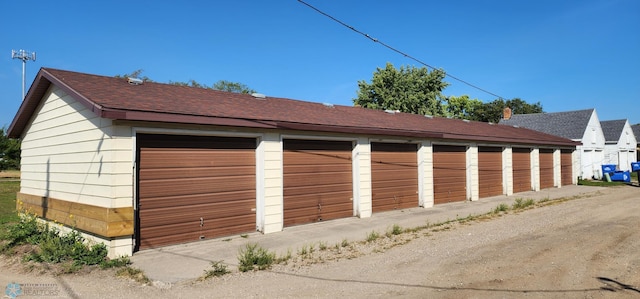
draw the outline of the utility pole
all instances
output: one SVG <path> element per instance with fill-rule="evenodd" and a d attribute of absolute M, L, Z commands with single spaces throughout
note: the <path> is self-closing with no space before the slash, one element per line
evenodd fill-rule
<path fill-rule="evenodd" d="M 36 53 L 34 52 L 27 51 L 20 49 L 22 50 L 15 51 L 17 50 L 12 50 L 12 59 L 18 59 L 22 60 L 22 100 L 24 100 L 25 96 L 25 87 L 26 65 L 26 61 L 30 60 L 35 61 L 36 59 Z"/>

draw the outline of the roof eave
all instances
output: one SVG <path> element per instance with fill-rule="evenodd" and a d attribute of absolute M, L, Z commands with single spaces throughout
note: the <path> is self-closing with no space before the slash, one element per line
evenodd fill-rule
<path fill-rule="evenodd" d="M 50 73 L 45 68 L 41 68 L 36 77 L 15 116 L 7 132 L 7 136 L 10 138 L 21 138 L 24 132 L 24 131 L 38 106 L 49 88 L 52 84 L 56 85 L 66 93 L 70 95 L 76 100 L 80 102 L 92 111 L 98 115 L 103 115 L 102 107 L 96 104 L 78 92 Z"/>

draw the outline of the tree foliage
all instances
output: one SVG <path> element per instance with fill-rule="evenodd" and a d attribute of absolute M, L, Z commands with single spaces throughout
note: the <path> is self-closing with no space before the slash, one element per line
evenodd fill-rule
<path fill-rule="evenodd" d="M 224 91 L 249 94 L 250 93 L 255 93 L 256 91 L 251 88 L 243 83 L 235 82 L 224 80 L 220 80 L 216 82 L 211 86 L 207 86 L 192 79 L 186 82 L 180 81 L 169 81 L 169 84 L 181 86 L 197 87 L 198 88 L 211 89 Z M 137 78 L 141 79 L 146 82 L 155 82 L 146 76 L 141 76 L 144 70 L 142 69 L 138 69 L 128 74 L 118 75 L 113 76 L 119 78 Z"/>
<path fill-rule="evenodd" d="M 442 92 L 449 84 L 444 82 L 445 72 L 442 70 L 434 70 L 430 72 L 425 68 L 418 68 L 411 66 L 396 68 L 390 63 L 387 63 L 385 68 L 377 68 L 370 83 L 363 81 L 358 82 L 359 89 L 357 94 L 357 98 L 353 99 L 354 104 L 367 108 L 386 110 L 398 110 L 402 112 L 426 115 L 443 115 L 444 113 L 442 102 L 443 100 Z"/>
<path fill-rule="evenodd" d="M 6 128 L 0 128 L 0 170 L 16 169 L 20 169 L 20 140 L 16 139 L 9 138 L 6 134 Z"/>
<path fill-rule="evenodd" d="M 475 112 L 475 120 L 495 123 L 499 122 L 503 115 L 504 108 L 508 107 L 512 110 L 512 114 L 527 114 L 540 113 L 544 112 L 541 103 L 537 102 L 533 104 L 530 104 L 519 98 L 515 98 L 510 100 L 498 99 L 483 105 Z"/>
<path fill-rule="evenodd" d="M 445 102 L 444 109 L 446 117 L 458 119 L 477 120 L 476 113 L 484 104 L 483 102 L 477 99 L 470 99 L 468 95 L 463 95 L 459 97 L 453 96 L 448 97 Z"/>
<path fill-rule="evenodd" d="M 231 92 L 248 94 L 257 92 L 246 85 L 241 83 L 228 81 L 224 80 L 220 80 L 213 84 L 212 88 L 216 90 L 226 91 Z"/>

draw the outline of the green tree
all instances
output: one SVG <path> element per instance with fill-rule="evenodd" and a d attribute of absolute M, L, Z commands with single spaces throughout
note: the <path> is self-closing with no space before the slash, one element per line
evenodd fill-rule
<path fill-rule="evenodd" d="M 115 75 L 114 77 L 119 78 L 137 78 L 142 80 L 145 82 L 155 82 L 148 77 L 146 76 L 139 77 L 145 71 L 142 69 L 138 69 L 128 74 L 119 75 Z"/>
<path fill-rule="evenodd" d="M 544 113 L 543 108 L 540 102 L 530 104 L 519 98 L 515 98 L 510 100 L 497 99 L 491 102 L 484 104 L 476 110 L 476 120 L 495 123 L 499 122 L 503 115 L 504 108 L 508 107 L 512 110 L 512 114 L 521 114 Z"/>
<path fill-rule="evenodd" d="M 386 110 L 398 110 L 402 112 L 424 115 L 444 115 L 442 91 L 449 85 L 443 81 L 445 74 L 444 70 L 437 69 L 430 72 L 425 68 L 418 68 L 411 66 L 406 67 L 402 66 L 397 70 L 391 63 L 387 63 L 385 69 L 377 68 L 370 83 L 363 81 L 358 82 L 359 89 L 357 94 L 357 98 L 353 99 L 355 105 L 361 106 L 367 108 Z"/>
<path fill-rule="evenodd" d="M 6 128 L 0 128 L 0 170 L 15 169 L 19 169 L 20 165 L 20 140 L 16 139 L 9 138 L 6 134 Z"/>
<path fill-rule="evenodd" d="M 468 95 L 463 95 L 459 97 L 453 96 L 449 96 L 446 100 L 446 104 L 444 105 L 445 115 L 447 117 L 458 119 L 477 120 L 477 116 L 476 112 L 484 103 L 477 99 L 470 99 Z"/>
<path fill-rule="evenodd" d="M 228 81 L 224 80 L 220 80 L 213 84 L 212 88 L 216 90 L 226 91 L 231 92 L 248 94 L 257 92 L 246 85 L 241 83 Z"/>

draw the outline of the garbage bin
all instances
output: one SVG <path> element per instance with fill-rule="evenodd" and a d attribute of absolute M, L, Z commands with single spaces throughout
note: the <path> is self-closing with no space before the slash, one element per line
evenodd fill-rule
<path fill-rule="evenodd" d="M 617 164 L 603 164 L 601 165 L 602 169 L 602 175 L 604 176 L 605 173 L 609 173 L 611 175 L 614 171 L 615 173 Z"/>
<path fill-rule="evenodd" d="M 611 180 L 614 181 L 630 182 L 630 172 L 628 171 L 616 171 L 612 173 L 610 173 Z"/>
<path fill-rule="evenodd" d="M 631 162 L 631 171 L 636 172 L 636 171 L 640 171 L 640 162 Z"/>

